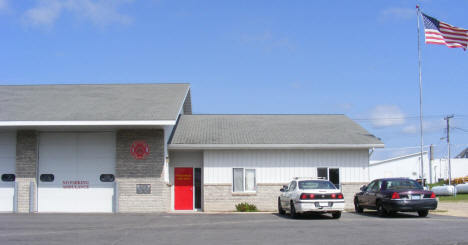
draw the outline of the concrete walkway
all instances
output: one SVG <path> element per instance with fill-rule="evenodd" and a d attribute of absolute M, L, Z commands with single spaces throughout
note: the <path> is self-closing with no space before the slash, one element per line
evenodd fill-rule
<path fill-rule="evenodd" d="M 439 202 L 437 210 L 431 213 L 441 215 L 455 216 L 462 217 L 468 217 L 468 202 L 464 201 L 465 202 Z"/>

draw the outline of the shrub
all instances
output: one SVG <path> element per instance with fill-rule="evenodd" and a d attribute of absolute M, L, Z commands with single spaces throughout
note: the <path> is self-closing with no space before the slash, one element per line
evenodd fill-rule
<path fill-rule="evenodd" d="M 256 212 L 258 211 L 257 207 L 253 204 L 250 204 L 246 202 L 243 202 L 235 205 L 237 211 L 240 212 Z"/>

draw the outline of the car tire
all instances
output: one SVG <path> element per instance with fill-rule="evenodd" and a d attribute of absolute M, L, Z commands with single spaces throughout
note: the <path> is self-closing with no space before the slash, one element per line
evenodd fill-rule
<path fill-rule="evenodd" d="M 388 216 L 388 212 L 384 207 L 381 202 L 380 200 L 377 204 L 377 210 L 378 214 L 380 217 L 384 217 Z"/>
<path fill-rule="evenodd" d="M 428 210 L 420 210 L 422 211 L 418 211 L 419 218 L 420 217 L 427 217 L 427 216 L 429 212 Z"/>
<path fill-rule="evenodd" d="M 335 219 L 339 219 L 341 216 L 342 212 L 340 211 L 338 212 L 333 212 L 332 214 L 332 218 Z"/>
<path fill-rule="evenodd" d="M 295 219 L 299 216 L 298 215 L 296 212 L 295 207 L 293 202 L 291 202 L 290 211 L 291 218 Z"/>
<path fill-rule="evenodd" d="M 363 213 L 363 208 L 360 206 L 357 198 L 355 198 L 354 201 L 355 212 L 358 213 Z"/>
<path fill-rule="evenodd" d="M 282 207 L 280 198 L 278 198 L 278 212 L 280 215 L 284 215 L 285 213 L 285 211 Z"/>

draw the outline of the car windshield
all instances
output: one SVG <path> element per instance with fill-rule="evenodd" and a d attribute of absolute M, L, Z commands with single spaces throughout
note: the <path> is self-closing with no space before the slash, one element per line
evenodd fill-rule
<path fill-rule="evenodd" d="M 413 180 L 405 179 L 399 179 L 395 180 L 387 180 L 385 184 L 385 189 L 389 190 L 402 189 L 420 189 L 422 190 L 423 188 L 419 183 Z"/>
<path fill-rule="evenodd" d="M 336 188 L 331 182 L 327 181 L 312 180 L 309 180 L 305 181 L 299 181 L 299 189 L 336 189 Z"/>

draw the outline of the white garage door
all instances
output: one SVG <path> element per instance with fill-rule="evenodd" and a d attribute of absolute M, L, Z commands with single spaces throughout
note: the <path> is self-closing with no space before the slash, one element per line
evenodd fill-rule
<path fill-rule="evenodd" d="M 115 134 L 108 132 L 91 133 L 44 133 L 40 134 L 39 156 L 38 212 L 113 212 L 115 161 Z"/>
<path fill-rule="evenodd" d="M 14 202 L 15 171 L 16 151 L 16 135 L 14 132 L 8 133 L 0 133 L 0 174 L 1 178 L 0 183 L 0 212 L 13 212 Z"/>

